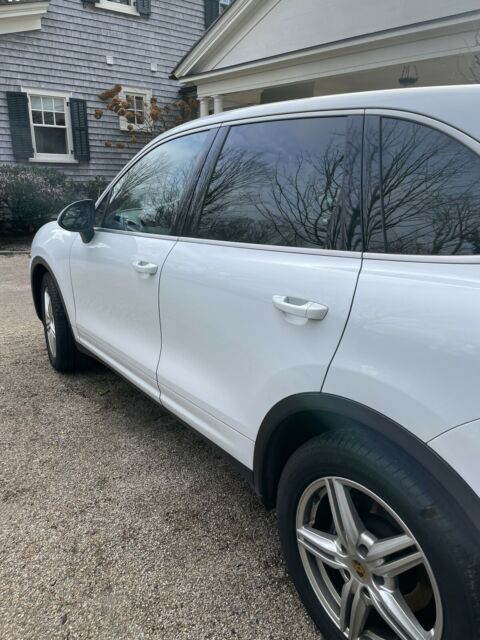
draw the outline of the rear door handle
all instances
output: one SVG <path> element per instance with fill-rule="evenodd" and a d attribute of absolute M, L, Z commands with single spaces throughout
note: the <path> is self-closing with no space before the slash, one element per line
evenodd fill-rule
<path fill-rule="evenodd" d="M 320 320 L 324 319 L 328 311 L 328 307 L 319 303 L 287 296 L 275 295 L 272 298 L 273 305 L 278 309 L 286 313 L 297 316 L 313 320 Z"/>
<path fill-rule="evenodd" d="M 140 260 L 132 261 L 132 267 L 140 273 L 144 274 L 148 274 L 152 275 L 156 273 L 158 269 L 158 265 L 152 263 L 148 263 Z"/>

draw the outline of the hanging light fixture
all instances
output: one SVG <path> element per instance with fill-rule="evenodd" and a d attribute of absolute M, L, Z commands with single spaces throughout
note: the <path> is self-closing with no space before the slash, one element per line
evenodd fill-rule
<path fill-rule="evenodd" d="M 403 87 L 410 87 L 414 85 L 418 82 L 418 74 L 416 65 L 411 65 L 407 64 L 403 66 L 401 75 L 398 80 L 399 84 Z"/>

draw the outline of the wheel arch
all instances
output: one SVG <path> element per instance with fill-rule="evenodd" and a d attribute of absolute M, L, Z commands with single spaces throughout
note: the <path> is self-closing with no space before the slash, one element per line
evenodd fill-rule
<path fill-rule="evenodd" d="M 431 448 L 409 431 L 388 417 L 364 405 L 344 397 L 319 392 L 298 394 L 286 398 L 277 403 L 264 418 L 257 437 L 254 454 L 254 482 L 255 490 L 267 508 L 275 508 L 278 485 L 281 473 L 286 462 L 296 449 L 310 439 L 330 430 L 349 427 L 364 429 L 385 439 L 396 445 L 400 455 L 408 456 L 424 468 L 429 474 L 461 507 L 464 512 L 480 531 L 480 500 L 471 488 L 452 467 Z"/>
<path fill-rule="evenodd" d="M 43 278 L 46 273 L 50 273 L 53 276 L 50 269 L 47 264 L 42 258 L 37 257 L 33 259 L 31 266 L 30 273 L 31 288 L 34 306 L 37 316 L 42 321 L 41 285 Z"/>
<path fill-rule="evenodd" d="M 67 320 L 71 330 L 72 328 L 71 322 L 69 317 L 68 310 L 63 297 L 62 291 L 54 274 L 48 263 L 41 257 L 36 256 L 32 261 L 30 269 L 30 277 L 32 294 L 35 310 L 37 315 L 40 320 L 43 320 L 42 315 L 41 287 L 43 278 L 46 273 L 50 275 L 56 285 L 67 319 Z"/>

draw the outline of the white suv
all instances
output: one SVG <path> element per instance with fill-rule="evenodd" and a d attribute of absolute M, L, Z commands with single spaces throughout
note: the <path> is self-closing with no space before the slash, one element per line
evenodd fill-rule
<path fill-rule="evenodd" d="M 239 463 L 267 507 L 277 509 L 280 534 L 288 568 L 301 597 L 326 640 L 476 640 L 480 632 L 480 86 L 389 91 L 325 97 L 255 107 L 197 120 L 165 133 L 140 152 L 116 178 L 95 205 L 91 200 L 72 204 L 36 234 L 32 250 L 31 279 L 36 311 L 44 323 L 49 359 L 59 372 L 85 365 L 87 353 L 105 363 L 223 449 Z"/>

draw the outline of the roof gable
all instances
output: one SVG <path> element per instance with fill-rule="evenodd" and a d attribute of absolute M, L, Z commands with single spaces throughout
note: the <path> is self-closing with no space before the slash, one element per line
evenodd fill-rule
<path fill-rule="evenodd" d="M 453 6 L 450 0 L 430 0 L 420 3 L 416 0 L 404 0 L 400 3 L 390 3 L 383 0 L 364 0 L 360 3 L 355 0 L 237 0 L 230 8 L 207 32 L 178 65 L 174 72 L 176 77 L 185 77 L 242 65 L 255 61 L 362 37 L 427 23 L 478 9 L 478 0 L 458 0 Z"/>

